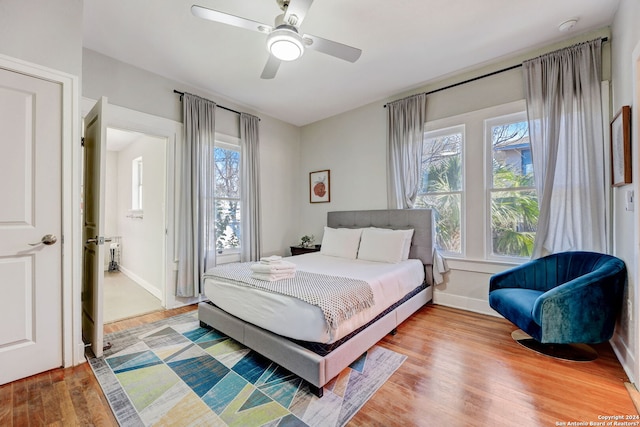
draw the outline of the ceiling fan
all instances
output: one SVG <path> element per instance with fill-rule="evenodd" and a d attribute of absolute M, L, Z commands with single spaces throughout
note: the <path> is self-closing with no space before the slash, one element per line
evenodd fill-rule
<path fill-rule="evenodd" d="M 282 61 L 292 61 L 301 57 L 306 48 L 315 50 L 353 63 L 360 57 L 362 50 L 309 34 L 300 35 L 299 28 L 314 0 L 275 0 L 284 13 L 276 17 L 274 26 L 239 17 L 197 5 L 190 7 L 193 15 L 205 19 L 267 34 L 267 49 L 270 55 L 261 75 L 262 79 L 270 79 L 274 78 Z"/>

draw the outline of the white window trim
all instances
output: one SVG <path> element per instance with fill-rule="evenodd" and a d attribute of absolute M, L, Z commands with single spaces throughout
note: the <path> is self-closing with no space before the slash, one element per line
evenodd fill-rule
<path fill-rule="evenodd" d="M 214 146 L 225 149 L 238 151 L 242 157 L 241 146 L 241 139 L 227 134 L 216 132 L 214 138 Z M 239 262 L 241 257 L 241 248 L 231 248 L 227 249 L 223 249 L 221 253 L 216 251 L 216 263 L 217 265 L 235 262 Z M 220 200 L 237 200 L 235 199 L 230 199 L 221 197 Z M 238 200 L 241 200 L 241 194 Z"/>
<path fill-rule="evenodd" d="M 462 133 L 462 142 L 460 147 L 461 163 L 461 181 L 462 185 L 460 190 L 455 192 L 439 193 L 424 193 L 427 194 L 436 194 L 440 195 L 455 194 L 460 194 L 460 211 L 461 213 L 460 224 L 461 242 L 460 253 L 446 251 L 442 251 L 443 255 L 449 258 L 464 258 L 466 251 L 466 214 L 465 216 L 466 208 L 465 194 L 466 192 L 466 158 L 465 154 L 466 138 L 466 126 L 462 123 L 451 124 L 446 127 L 437 126 L 432 128 L 432 125 L 437 124 L 441 120 L 425 124 L 424 139 L 428 134 L 429 138 L 439 137 L 457 133 Z"/>
<path fill-rule="evenodd" d="M 491 217 L 491 204 L 490 202 L 492 194 L 496 191 L 503 191 L 494 189 L 493 184 L 493 170 L 492 166 L 493 154 L 491 127 L 498 126 L 516 122 L 527 121 L 526 107 L 524 110 L 517 112 L 491 117 L 484 120 L 485 169 L 485 189 L 486 193 L 485 198 L 485 213 L 486 217 L 485 224 L 485 256 L 486 260 L 511 263 L 521 263 L 530 259 L 526 257 L 518 257 L 499 255 L 493 253 L 492 240 Z M 519 190 L 535 190 L 535 187 L 518 187 Z"/>
<path fill-rule="evenodd" d="M 463 124 L 465 125 L 465 130 L 463 148 L 463 185 L 461 231 L 462 235 L 461 242 L 463 255 L 453 254 L 445 254 L 446 258 L 454 261 L 479 263 L 520 264 L 528 259 L 516 258 L 510 259 L 503 257 L 493 259 L 486 248 L 490 233 L 489 217 L 487 213 L 491 207 L 487 197 L 487 166 L 490 160 L 487 156 L 485 140 L 484 120 L 519 113 L 526 111 L 526 101 L 523 99 L 511 102 L 457 115 L 430 121 L 425 124 L 425 132 L 450 128 Z M 468 210 L 472 191 L 482 191 L 482 205 L 478 204 L 477 217 L 470 218 Z M 475 150 L 470 150 L 471 145 L 479 147 L 477 154 L 481 159 L 482 164 L 477 166 L 482 169 L 480 174 L 469 175 L 470 169 L 477 165 L 476 160 L 471 160 L 468 156 L 475 156 Z M 477 243 L 469 240 L 471 228 L 479 230 L 476 235 L 478 242 L 484 238 L 484 242 Z M 477 180 L 479 184 L 476 189 L 470 187 L 468 179 Z"/>
<path fill-rule="evenodd" d="M 138 156 L 131 161 L 132 167 L 132 174 L 131 189 L 132 193 L 131 202 L 131 207 L 130 211 L 139 214 L 143 214 L 143 206 L 144 196 L 143 191 L 144 173 L 143 160 L 142 156 Z"/>

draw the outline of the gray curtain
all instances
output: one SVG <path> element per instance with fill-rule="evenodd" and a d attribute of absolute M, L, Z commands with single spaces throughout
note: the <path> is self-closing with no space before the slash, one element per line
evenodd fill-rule
<path fill-rule="evenodd" d="M 424 129 L 426 118 L 426 94 L 420 94 L 392 102 L 387 104 L 388 130 L 388 208 L 412 208 L 421 183 L 421 166 Z"/>
<path fill-rule="evenodd" d="M 259 118 L 243 112 L 240 117 L 241 149 L 241 210 L 242 214 L 241 229 L 241 261 L 245 262 L 258 260 L 260 256 L 260 198 L 259 175 Z"/>
<path fill-rule="evenodd" d="M 538 194 L 540 213 L 533 253 L 534 258 L 557 252 L 572 250 L 606 251 L 604 149 L 601 96 L 601 39 L 583 43 L 527 61 L 523 65 L 531 147 L 536 186 Z"/>
<path fill-rule="evenodd" d="M 180 209 L 178 229 L 178 264 L 176 296 L 183 297 L 197 297 L 201 292 L 202 274 L 209 268 L 215 266 L 214 185 L 214 152 L 216 103 L 185 92 L 183 100 L 184 137 L 181 154 L 181 176 Z"/>
<path fill-rule="evenodd" d="M 388 208 L 393 209 L 412 209 L 422 181 L 422 161 L 423 145 L 426 117 L 426 105 L 427 95 L 423 93 L 392 102 L 387 104 L 388 130 Z M 444 276 L 449 270 L 446 260 L 434 247 L 433 252 L 434 260 L 432 273 L 434 282 L 437 286 L 445 281 Z M 432 229 L 435 230 L 435 221 Z"/>

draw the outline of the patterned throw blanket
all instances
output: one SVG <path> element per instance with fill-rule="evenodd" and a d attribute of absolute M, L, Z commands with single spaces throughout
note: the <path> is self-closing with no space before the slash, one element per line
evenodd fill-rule
<path fill-rule="evenodd" d="M 255 279 L 251 277 L 252 272 L 250 267 L 253 263 L 247 262 L 245 263 L 232 263 L 212 268 L 205 272 L 204 277 L 220 278 L 236 281 L 238 285 L 256 288 L 297 298 L 321 309 L 329 328 L 335 329 L 344 321 L 374 304 L 373 292 L 369 284 L 362 280 L 301 271 L 296 272 L 295 277 L 271 282 Z"/>

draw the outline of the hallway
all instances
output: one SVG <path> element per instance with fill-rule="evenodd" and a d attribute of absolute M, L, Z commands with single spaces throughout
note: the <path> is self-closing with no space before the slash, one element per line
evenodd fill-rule
<path fill-rule="evenodd" d="M 104 281 L 104 309 L 103 320 L 105 324 L 108 323 L 164 309 L 162 308 L 161 301 L 131 279 L 121 272 L 105 272 Z"/>

